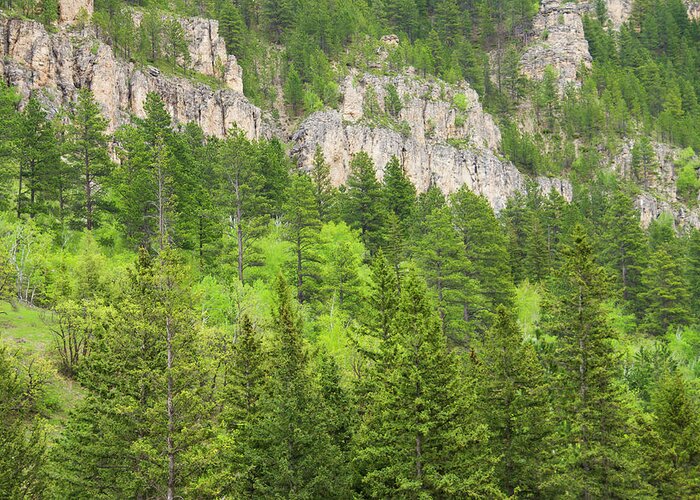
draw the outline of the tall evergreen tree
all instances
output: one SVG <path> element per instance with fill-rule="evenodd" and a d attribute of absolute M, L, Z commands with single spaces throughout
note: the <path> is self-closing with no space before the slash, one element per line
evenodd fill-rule
<path fill-rule="evenodd" d="M 102 117 L 97 103 L 89 90 L 83 89 L 78 93 L 78 99 L 71 116 L 71 123 L 68 130 L 68 156 L 76 171 L 80 173 L 82 188 L 82 194 L 77 212 L 84 221 L 86 230 L 93 230 L 95 223 L 95 212 L 98 208 L 104 191 L 103 182 L 109 174 L 111 164 L 107 151 L 107 139 L 106 134 L 107 120 Z"/>
<path fill-rule="evenodd" d="M 497 496 L 492 477 L 493 466 L 487 454 L 487 430 L 469 409 L 473 396 L 465 387 L 464 374 L 460 372 L 460 365 L 447 347 L 446 339 L 424 285 L 415 274 L 410 274 L 403 284 L 399 306 L 391 328 L 392 333 L 386 341 L 391 347 L 390 369 L 375 370 L 370 374 L 377 379 L 356 438 L 355 466 L 361 481 L 361 489 L 365 495 L 378 498 L 397 497 L 448 497 Z"/>
<path fill-rule="evenodd" d="M 555 465 L 557 472 L 551 484 L 557 493 L 580 497 L 635 497 L 648 493 L 648 488 L 640 476 L 638 445 L 634 437 L 637 432 L 633 408 L 619 380 L 618 363 L 614 350 L 615 333 L 608 324 L 603 307 L 609 288 L 608 280 L 603 271 L 595 262 L 592 248 L 581 226 L 576 226 L 572 244 L 565 252 L 566 260 L 553 293 L 557 298 L 550 311 L 551 321 L 547 330 L 558 337 L 556 359 L 559 366 L 556 383 L 558 418 L 560 422 L 557 450 L 558 461 Z"/>
<path fill-rule="evenodd" d="M 498 483 L 503 493 L 510 496 L 516 493 L 525 497 L 543 496 L 543 485 L 551 473 L 549 447 L 553 429 L 551 408 L 548 393 L 550 389 L 532 344 L 523 342 L 522 334 L 513 315 L 503 306 L 499 306 L 492 328 L 476 348 L 476 353 L 473 357 L 478 375 L 476 403 L 493 434 L 490 441 L 493 456 L 499 457 L 495 472 Z"/>
<path fill-rule="evenodd" d="M 343 211 L 345 221 L 352 227 L 359 230 L 362 241 L 372 255 L 381 245 L 383 239 L 386 215 L 383 205 L 381 186 L 376 178 L 375 165 L 367 153 L 359 152 L 353 158 L 351 162 L 351 172 L 347 182 L 347 194 Z"/>

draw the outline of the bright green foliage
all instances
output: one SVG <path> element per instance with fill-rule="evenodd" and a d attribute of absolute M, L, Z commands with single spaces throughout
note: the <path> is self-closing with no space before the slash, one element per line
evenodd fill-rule
<path fill-rule="evenodd" d="M 185 494 L 193 479 L 192 472 L 200 468 L 197 450 L 204 435 L 207 422 L 201 417 L 208 412 L 203 381 L 207 376 L 201 370 L 191 298 L 184 275 L 171 250 L 166 250 L 153 258 L 142 251 L 123 301 L 118 304 L 113 324 L 95 347 L 84 367 L 82 379 L 87 395 L 67 424 L 67 429 L 55 451 L 55 465 L 61 481 L 57 484 L 60 496 L 100 497 L 153 495 L 158 496 Z"/>
<path fill-rule="evenodd" d="M 496 494 L 492 484 L 492 466 L 486 455 L 487 429 L 475 417 L 470 408 L 473 396 L 464 386 L 464 376 L 454 355 L 449 350 L 437 316 L 422 282 L 414 273 L 403 281 L 400 301 L 385 350 L 389 359 L 368 375 L 376 380 L 356 438 L 355 466 L 364 494 L 376 498 L 417 497 L 424 495 L 435 497 L 449 497 L 492 496 Z"/>
<path fill-rule="evenodd" d="M 609 288 L 608 281 L 603 271 L 594 261 L 593 250 L 581 226 L 575 229 L 572 245 L 566 250 L 566 260 L 554 292 L 555 300 L 550 310 L 549 332 L 558 338 L 556 361 L 559 367 L 555 386 L 557 419 L 560 423 L 557 433 L 555 474 L 548 486 L 558 493 L 578 497 L 637 497 L 647 491 L 639 474 L 638 447 L 634 439 L 636 430 L 633 405 L 617 378 L 619 364 L 613 349 L 615 334 L 608 324 L 603 307 Z"/>
<path fill-rule="evenodd" d="M 455 225 L 462 238 L 468 259 L 473 263 L 474 273 L 472 277 L 480 283 L 482 292 L 487 299 L 490 308 L 498 304 L 511 305 L 513 293 L 512 280 L 508 264 L 509 260 L 506 238 L 490 206 L 486 200 L 463 187 L 451 196 L 451 206 Z"/>
<path fill-rule="evenodd" d="M 397 90 L 395 85 L 389 84 L 386 88 L 386 94 L 384 106 L 388 114 L 397 119 L 402 109 L 403 104 Z"/>
<path fill-rule="evenodd" d="M 700 169 L 700 164 L 692 148 L 687 148 L 681 152 L 680 157 L 676 163 L 679 170 L 678 177 L 676 183 L 678 195 L 681 199 L 690 204 L 696 204 L 700 190 L 700 179 L 698 176 L 698 169 Z"/>
<path fill-rule="evenodd" d="M 343 218 L 351 227 L 360 231 L 361 240 L 372 255 L 382 244 L 386 214 L 383 203 L 381 186 L 376 177 L 375 164 L 366 152 L 358 152 L 351 161 L 351 172 L 347 182 L 347 192 L 343 208 Z"/>
<path fill-rule="evenodd" d="M 495 472 L 498 485 L 505 494 L 512 495 L 516 492 L 525 497 L 537 497 L 543 495 L 542 486 L 551 472 L 549 450 L 549 441 L 553 427 L 548 393 L 550 389 L 532 344 L 523 342 L 522 335 L 513 315 L 503 306 L 498 307 L 493 325 L 482 341 L 475 347 L 474 368 L 478 376 L 476 405 L 480 408 L 492 434 L 490 442 L 493 455 L 499 457 Z"/>
<path fill-rule="evenodd" d="M 190 65 L 190 56 L 188 46 L 183 27 L 178 20 L 169 20 L 164 23 L 164 28 L 166 55 L 174 67 L 181 66 L 184 70 Z"/>
<path fill-rule="evenodd" d="M 7 498 L 41 497 L 45 487 L 44 474 L 46 444 L 42 425 L 39 419 L 31 414 L 30 385 L 20 378 L 15 362 L 8 352 L 8 347 L 0 342 L 0 417 L 3 423 L 0 429 L 0 496 Z"/>
<path fill-rule="evenodd" d="M 361 283 L 362 263 L 366 250 L 360 241 L 356 232 L 351 230 L 345 223 L 336 224 L 331 221 L 322 227 L 319 236 L 320 243 L 319 252 L 320 273 L 322 286 L 322 292 L 326 301 L 330 301 L 331 308 L 336 300 L 339 305 L 344 307 L 359 306 Z"/>
<path fill-rule="evenodd" d="M 111 170 L 111 162 L 107 153 L 107 137 L 105 133 L 108 122 L 103 118 L 92 93 L 87 90 L 81 90 L 78 95 L 78 100 L 72 114 L 66 147 L 72 168 L 79 173 L 82 188 L 75 201 L 79 204 L 79 208 L 75 210 L 76 215 L 85 220 L 85 227 L 88 231 L 95 227 L 95 213 L 100 207 L 104 192 L 104 183 Z M 58 196 L 61 204 L 64 196 L 62 191 Z"/>

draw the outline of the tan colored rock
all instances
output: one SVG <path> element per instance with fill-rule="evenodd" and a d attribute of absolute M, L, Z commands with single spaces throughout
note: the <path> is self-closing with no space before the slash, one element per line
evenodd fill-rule
<path fill-rule="evenodd" d="M 94 12 L 94 0 L 59 0 L 59 23 L 74 23 L 80 16 L 82 11 L 84 11 L 88 18 L 92 16 Z"/>
<path fill-rule="evenodd" d="M 577 73 L 581 66 L 590 67 L 592 60 L 589 51 L 588 43 L 585 37 L 582 20 L 584 15 L 590 7 L 588 3 L 580 3 L 564 0 L 542 0 L 540 10 L 533 21 L 533 27 L 535 35 L 534 41 L 526 51 L 521 59 L 521 70 L 524 75 L 535 80 L 542 80 L 546 67 L 551 66 L 557 72 L 559 84 L 562 91 L 568 84 L 579 85 Z"/>
<path fill-rule="evenodd" d="M 485 197 L 496 211 L 503 209 L 509 197 L 526 189 L 526 179 L 513 165 L 500 159 L 488 148 L 458 149 L 449 145 L 422 140 L 412 136 L 406 136 L 386 128 L 371 128 L 360 123 L 351 124 L 343 121 L 342 116 L 335 111 L 317 113 L 308 118 L 293 137 L 295 145 L 291 153 L 298 159 L 300 167 L 307 170 L 311 168 L 316 147 L 320 147 L 331 168 L 331 179 L 334 185 L 345 184 L 349 175 L 352 156 L 359 151 L 367 151 L 377 167 L 377 176 L 381 181 L 387 163 L 394 155 L 398 157 L 408 177 L 419 191 L 424 191 L 433 184 L 446 193 L 451 193 L 465 185 L 471 190 Z M 544 191 L 561 188 L 560 192 L 566 199 L 571 200 L 571 187 L 568 182 L 537 179 Z"/>
<path fill-rule="evenodd" d="M 700 21 L 700 2 L 694 1 L 686 0 L 685 4 L 686 3 L 688 15 L 689 18 L 694 21 Z"/>
<path fill-rule="evenodd" d="M 0 38 L 8 42 L 0 45 L 0 59 L 4 58 L 3 73 L 10 84 L 15 85 L 25 100 L 34 92 L 40 91 L 47 103 L 54 107 L 74 102 L 78 88 L 90 88 L 109 121 L 110 130 L 128 122 L 131 114 L 143 116 L 143 106 L 148 92 L 158 92 L 176 123 L 194 122 L 200 125 L 206 135 L 222 136 L 236 123 L 251 139 L 272 135 L 272 129 L 263 121 L 260 109 L 250 104 L 240 91 L 227 89 L 217 90 L 180 78 L 166 76 L 154 69 L 139 69 L 133 64 L 117 59 L 110 47 L 100 42 L 87 29 L 81 34 L 60 32 L 50 35 L 40 23 L 18 20 L 0 20 Z"/>
<path fill-rule="evenodd" d="M 606 4 L 607 10 L 607 14 L 614 28 L 617 29 L 628 20 L 632 10 L 632 0 L 607 0 Z M 591 2 L 591 7 L 594 8 L 595 2 Z"/>

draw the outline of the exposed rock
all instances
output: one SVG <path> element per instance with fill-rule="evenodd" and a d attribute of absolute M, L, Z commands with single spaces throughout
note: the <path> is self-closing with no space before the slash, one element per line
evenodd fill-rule
<path fill-rule="evenodd" d="M 696 210 L 689 210 L 684 206 L 670 203 L 666 201 L 662 201 L 647 193 L 643 193 L 636 198 L 635 205 L 640 214 L 641 225 L 646 228 L 663 214 L 670 215 L 675 221 L 677 228 L 684 228 L 689 227 L 696 228 L 700 228 L 700 213 Z"/>
<path fill-rule="evenodd" d="M 458 149 L 449 145 L 420 140 L 412 135 L 406 136 L 387 128 L 374 128 L 358 123 L 351 124 L 344 122 L 339 112 L 331 111 L 316 113 L 307 119 L 293 138 L 295 146 L 291 153 L 296 155 L 300 166 L 308 171 L 311 167 L 316 146 L 320 147 L 331 167 L 331 180 L 336 186 L 345 183 L 350 172 L 350 163 L 353 155 L 360 151 L 366 151 L 374 161 L 379 179 L 383 178 L 385 166 L 393 155 L 399 158 L 406 174 L 419 191 L 424 191 L 433 184 L 446 193 L 451 193 L 465 185 L 471 190 L 485 197 L 496 211 L 503 209 L 509 197 L 526 189 L 526 178 L 511 164 L 500 159 L 488 148 Z M 553 188 L 558 189 L 564 197 L 571 200 L 571 185 L 565 181 L 553 181 L 549 179 L 537 179 L 545 192 Z"/>
<path fill-rule="evenodd" d="M 580 3 L 564 0 L 542 0 L 540 10 L 533 21 L 533 27 L 535 35 L 535 41 L 526 51 L 521 59 L 521 67 L 524 75 L 535 80 L 542 80 L 546 67 L 551 66 L 557 72 L 559 84 L 562 89 L 569 84 L 578 84 L 577 71 L 581 65 L 590 67 L 592 59 L 589 52 L 588 42 L 585 38 L 582 19 L 590 7 L 588 3 Z"/>
<path fill-rule="evenodd" d="M 686 0 L 685 3 L 686 3 L 688 15 L 691 20 L 696 21 L 700 21 L 700 2 L 696 1 Z"/>
<path fill-rule="evenodd" d="M 156 92 L 162 97 L 169 112 L 177 123 L 193 121 L 199 124 L 207 135 L 222 136 L 233 124 L 237 124 L 251 139 L 272 134 L 269 126 L 263 122 L 260 109 L 250 104 L 240 92 L 227 89 L 217 90 L 180 78 L 162 75 L 156 68 L 141 69 L 134 64 L 118 60 L 110 47 L 102 43 L 88 30 L 78 33 L 61 32 L 50 35 L 40 23 L 13 19 L 0 21 L 0 39 L 6 42 L 0 45 L 0 58 L 6 58 L 1 69 L 7 82 L 15 86 L 26 100 L 32 92 L 41 90 L 48 99 L 58 104 L 70 103 L 74 100 L 78 89 L 90 87 L 109 122 L 111 130 L 129 121 L 131 112 L 141 117 L 147 92 Z"/>
<path fill-rule="evenodd" d="M 242 70 L 238 64 L 235 56 L 227 54 L 225 42 L 219 35 L 219 21 L 197 17 L 190 18 L 179 18 L 178 21 L 182 27 L 188 47 L 189 60 L 188 69 L 210 76 L 222 79 L 227 87 L 240 93 L 243 93 Z M 139 27 L 143 19 L 143 13 L 138 10 L 132 10 L 132 18 L 135 26 Z M 180 59 L 179 63 L 184 65 L 184 61 Z"/>
<path fill-rule="evenodd" d="M 58 6 L 59 14 L 59 23 L 74 23 L 79 16 L 82 9 L 88 17 L 91 17 L 94 11 L 94 0 L 59 0 Z"/>
<path fill-rule="evenodd" d="M 396 47 L 400 45 L 400 40 L 398 36 L 394 34 L 390 34 L 392 35 L 386 35 L 381 37 L 381 42 L 392 47 Z"/>
<path fill-rule="evenodd" d="M 500 131 L 489 114 L 485 113 L 481 107 L 477 93 L 464 82 L 458 85 L 451 85 L 436 81 L 422 81 L 413 75 L 405 75 L 393 77 L 381 77 L 368 74 L 360 75 L 352 71 L 340 87 L 343 95 L 342 113 L 343 119 L 354 122 L 364 119 L 371 121 L 373 117 L 364 117 L 367 106 L 377 105 L 381 114 L 387 115 L 386 100 L 389 86 L 393 84 L 402 102 L 401 110 L 394 121 L 398 123 L 404 122 L 410 126 L 410 137 L 418 143 L 432 142 L 443 143 L 453 139 L 466 141 L 475 146 L 497 150 L 500 143 Z M 463 105 L 461 110 L 454 100 L 461 100 Z M 375 103 L 368 103 L 371 98 Z"/>
<path fill-rule="evenodd" d="M 622 24 L 628 20 L 632 10 L 632 0 L 607 0 L 606 4 L 607 14 L 614 28 L 618 29 Z M 594 8 L 595 2 L 591 2 L 591 7 Z"/>

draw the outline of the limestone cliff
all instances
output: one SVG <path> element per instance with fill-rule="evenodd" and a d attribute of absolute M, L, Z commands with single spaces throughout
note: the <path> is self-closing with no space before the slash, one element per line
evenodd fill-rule
<path fill-rule="evenodd" d="M 98 40 L 91 29 L 74 32 L 64 30 L 50 34 L 41 23 L 14 19 L 0 19 L 0 72 L 8 83 L 16 86 L 23 98 L 38 90 L 49 105 L 65 104 L 74 101 L 78 88 L 91 88 L 109 121 L 112 130 L 128 121 L 131 114 L 142 116 L 147 92 L 157 92 L 163 99 L 174 120 L 180 123 L 193 121 L 199 124 L 206 134 L 221 136 L 235 123 L 254 139 L 272 133 L 263 121 L 261 110 L 253 105 L 238 91 L 230 89 L 215 90 L 205 85 L 194 83 L 188 79 L 164 75 L 155 68 L 142 68 L 131 62 L 126 62 L 116 58 L 111 48 Z"/>
<path fill-rule="evenodd" d="M 558 73 L 558 79 L 561 89 L 569 84 L 578 84 L 577 71 L 581 65 L 588 67 L 592 61 L 583 27 L 583 17 L 591 6 L 586 2 L 579 3 L 565 0 L 542 0 L 539 12 L 533 21 L 534 40 L 522 56 L 521 61 L 522 72 L 525 76 L 537 80 L 542 80 L 546 67 L 550 66 Z"/>
<path fill-rule="evenodd" d="M 434 185 L 449 194 L 463 185 L 484 196 L 497 211 L 505 207 L 508 198 L 526 189 L 526 179 L 513 165 L 497 156 L 496 152 L 500 142 L 500 133 L 491 116 L 482 110 L 476 93 L 465 84 L 454 86 L 435 81 L 421 81 L 413 75 L 407 74 L 391 78 L 351 74 L 342 85 L 344 100 L 340 111 L 319 112 L 308 118 L 293 137 L 294 147 L 292 151 L 303 168 L 310 168 L 317 144 L 321 149 L 332 168 L 332 182 L 337 185 L 344 183 L 349 174 L 352 155 L 365 150 L 372 158 L 378 170 L 378 177 L 382 179 L 385 166 L 393 155 L 398 157 L 407 175 L 421 192 Z M 556 189 L 567 198 L 571 198 L 571 187 L 568 182 L 543 178 L 537 180 L 544 191 Z M 402 102 L 401 109 L 393 120 L 389 120 L 386 101 L 390 84 L 395 88 Z M 367 116 L 374 107 L 374 113 L 387 119 L 378 121 L 376 116 Z M 386 125 L 387 121 L 406 125 L 393 128 Z"/>

